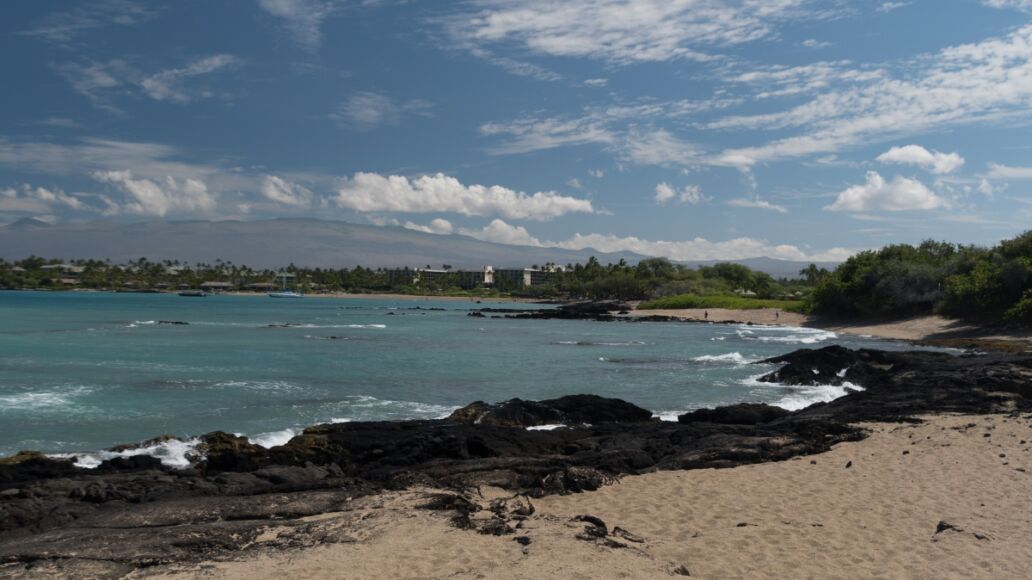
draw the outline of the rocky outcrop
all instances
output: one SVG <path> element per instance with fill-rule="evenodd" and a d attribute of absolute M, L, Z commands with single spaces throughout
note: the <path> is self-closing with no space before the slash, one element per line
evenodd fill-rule
<path fill-rule="evenodd" d="M 577 425 L 618 422 L 632 423 L 652 421 L 652 413 L 625 401 L 600 397 L 595 395 L 572 395 L 548 400 L 536 401 L 526 401 L 518 398 L 496 404 L 490 404 L 479 401 L 457 410 L 449 416 L 448 420 L 478 424 L 517 427 L 525 427 L 560 424 L 573 426 Z"/>
<path fill-rule="evenodd" d="M 485 308 L 479 312 L 488 312 L 505 313 L 505 318 L 518 319 L 581 319 L 601 321 L 610 321 L 618 319 L 613 313 L 626 312 L 631 309 L 630 305 L 617 301 L 596 301 L 592 302 L 579 302 L 564 304 L 554 308 L 531 310 L 508 310 Z"/>
<path fill-rule="evenodd" d="M 934 352 L 892 352 L 831 348 L 804 350 L 770 360 L 784 366 L 765 378 L 788 385 L 849 382 L 864 390 L 792 413 L 764 405 L 745 404 L 684 414 L 675 422 L 652 421 L 650 413 L 627 402 L 583 395 L 534 402 L 515 399 L 498 404 L 473 403 L 444 420 L 340 423 L 310 427 L 284 445 L 267 449 L 220 431 L 202 436 L 193 468 L 174 470 L 147 456 L 118 457 L 91 471 L 78 468 L 69 460 L 56 460 L 27 452 L 0 462 L 0 567 L 41 560 L 107 562 L 121 573 L 157 562 L 207 557 L 248 544 L 268 522 L 332 511 L 344 502 L 376 491 L 422 485 L 467 490 L 486 485 L 504 488 L 527 498 L 597 489 L 624 475 L 658 470 L 730 467 L 821 452 L 840 442 L 861 439 L 865 434 L 856 421 L 913 421 L 916 415 L 939 412 L 979 413 L 1032 411 L 1032 356 L 999 354 L 960 357 Z M 485 533 L 507 533 L 508 522 L 528 509 L 521 500 L 486 510 L 494 515 L 475 525 Z M 530 431 L 525 426 L 564 422 L 567 428 Z"/>

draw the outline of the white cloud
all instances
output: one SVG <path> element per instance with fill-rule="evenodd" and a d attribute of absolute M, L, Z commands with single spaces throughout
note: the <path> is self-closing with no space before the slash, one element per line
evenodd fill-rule
<path fill-rule="evenodd" d="M 77 211 L 84 211 L 108 214 L 117 213 L 117 205 L 105 196 L 95 194 L 83 193 L 68 194 L 58 188 L 49 188 L 24 184 L 18 189 L 9 187 L 0 190 L 0 211 L 27 213 L 48 213 L 61 207 Z M 87 203 L 87 200 L 98 200 L 104 207 L 99 207 L 93 203 Z"/>
<path fill-rule="evenodd" d="M 1011 180 L 1025 180 L 1032 179 L 1032 167 L 1018 166 L 1010 166 L 993 163 L 989 163 L 989 171 L 987 175 L 989 179 L 1002 181 Z"/>
<path fill-rule="evenodd" d="M 665 182 L 660 182 L 655 189 L 655 202 L 660 205 L 666 204 L 667 202 L 676 198 L 681 203 L 687 203 L 693 205 L 706 201 L 711 201 L 709 197 L 702 195 L 700 186 L 696 185 L 687 185 L 681 191 L 677 191 L 674 187 Z"/>
<path fill-rule="evenodd" d="M 807 0 L 685 0 L 674 2 L 667 0 L 569 0 L 560 4 L 545 0 L 511 0 L 507 2 L 479 2 L 479 10 L 454 16 L 445 21 L 445 26 L 455 42 L 470 47 L 516 47 L 533 54 L 556 57 L 579 57 L 597 59 L 617 64 L 688 59 L 704 61 L 712 59 L 706 50 L 750 42 L 772 36 L 775 23 L 803 15 Z"/>
<path fill-rule="evenodd" d="M 431 116 L 430 110 L 431 104 L 425 101 L 419 100 L 400 101 L 379 93 L 369 92 L 356 92 L 333 113 L 329 116 L 346 127 L 358 130 L 368 130 L 383 125 L 397 125 L 405 115 L 414 115 L 426 117 Z"/>
<path fill-rule="evenodd" d="M 608 85 L 608 78 L 592 78 L 590 79 L 586 79 L 583 84 L 590 87 L 604 87 Z"/>
<path fill-rule="evenodd" d="M 122 210 L 127 213 L 147 215 L 164 216 L 169 213 L 203 213 L 213 211 L 217 204 L 215 198 L 203 181 L 190 178 L 178 180 L 171 175 L 159 180 L 135 178 L 129 170 L 125 171 L 98 171 L 92 175 L 97 181 L 114 185 L 128 196 L 126 201 L 122 206 Z"/>
<path fill-rule="evenodd" d="M 184 67 L 168 69 L 141 79 L 140 84 L 147 95 L 156 100 L 180 103 L 186 103 L 196 98 L 203 97 L 210 97 L 213 93 L 205 89 L 189 89 L 183 86 L 184 82 L 191 78 L 212 73 L 224 69 L 238 65 L 240 61 L 237 57 L 227 54 L 219 54 L 197 60 Z"/>
<path fill-rule="evenodd" d="M 982 0 L 982 3 L 993 8 L 1023 10 L 1032 10 L 1032 0 Z"/>
<path fill-rule="evenodd" d="M 307 50 L 313 51 L 318 48 L 321 43 L 322 37 L 321 27 L 324 20 L 334 13 L 335 7 L 333 3 L 320 0 L 258 0 L 259 7 L 275 17 L 283 19 L 286 29 L 298 44 Z"/>
<path fill-rule="evenodd" d="M 305 208 L 310 206 L 314 197 L 312 191 L 299 184 L 293 183 L 275 175 L 267 175 L 263 177 L 260 190 L 262 194 L 266 199 L 280 204 L 292 206 L 300 208 Z"/>
<path fill-rule="evenodd" d="M 788 260 L 811 261 L 841 261 L 854 254 L 855 250 L 837 248 L 816 252 L 806 252 L 796 246 L 787 244 L 773 245 L 765 241 L 751 238 L 740 238 L 719 242 L 713 242 L 703 238 L 681 241 L 652 241 L 635 237 L 621 237 L 613 235 L 593 234 L 576 234 L 568 240 L 554 245 L 566 249 L 580 250 L 590 248 L 604 252 L 628 251 L 648 256 L 666 257 L 676 260 L 723 260 L 768 257 Z"/>
<path fill-rule="evenodd" d="M 888 151 L 878 156 L 877 160 L 883 163 L 908 164 L 922 167 L 936 174 L 947 174 L 955 171 L 964 165 L 965 159 L 956 153 L 944 153 L 937 151 L 930 151 L 918 145 L 908 145 L 901 147 L 893 147 Z"/>
<path fill-rule="evenodd" d="M 990 39 L 977 43 L 948 47 L 936 53 L 904 61 L 880 78 L 850 86 L 831 89 L 800 105 L 772 113 L 727 117 L 710 124 L 710 128 L 750 130 L 779 130 L 800 129 L 801 133 L 755 146 L 728 149 L 710 159 L 713 164 L 738 166 L 834 152 L 862 143 L 875 142 L 902 135 L 912 135 L 949 126 L 1029 116 L 1028 102 L 1032 97 L 1032 25 L 1026 25 L 1003 37 Z"/>
<path fill-rule="evenodd" d="M 783 206 L 774 204 L 764 200 L 749 198 L 738 198 L 727 201 L 727 205 L 748 208 L 760 209 L 778 212 L 779 213 L 788 213 L 788 209 Z"/>
<path fill-rule="evenodd" d="M 850 187 L 838 194 L 835 202 L 824 209 L 831 211 L 864 211 L 883 210 L 887 211 L 928 210 L 949 206 L 948 202 L 934 193 L 918 180 L 897 176 L 888 183 L 878 172 L 868 171 L 865 184 Z"/>
<path fill-rule="evenodd" d="M 605 175 L 605 169 L 589 169 L 587 172 L 589 176 L 598 179 L 602 179 Z"/>
<path fill-rule="evenodd" d="M 468 236 L 484 241 L 501 244 L 542 247 L 542 242 L 530 234 L 525 227 L 511 225 L 500 219 L 496 218 L 482 229 L 460 229 L 459 233 Z"/>
<path fill-rule="evenodd" d="M 698 164 L 701 158 L 702 150 L 695 145 L 681 140 L 665 129 L 660 129 L 647 132 L 631 131 L 617 146 L 618 151 L 622 158 L 639 165 L 677 166 L 689 166 Z"/>
<path fill-rule="evenodd" d="M 55 12 L 47 16 L 34 28 L 21 32 L 21 34 L 38 37 L 52 42 L 67 43 L 91 31 L 110 25 L 133 26 L 152 19 L 157 13 L 156 9 L 144 2 L 136 2 L 129 0 L 93 0 L 67 10 Z"/>
<path fill-rule="evenodd" d="M 611 144 L 615 139 L 614 135 L 606 128 L 603 120 L 594 118 L 568 119 L 551 118 L 547 119 L 524 118 L 507 123 L 487 123 L 480 126 L 480 133 L 487 136 L 507 135 L 511 137 L 506 143 L 492 147 L 488 151 L 494 154 L 519 154 L 561 147 L 588 144 Z"/>
<path fill-rule="evenodd" d="M 910 2 L 904 1 L 891 1 L 887 2 L 883 2 L 878 8 L 878 11 L 884 13 L 888 13 L 904 7 L 910 4 Z"/>
<path fill-rule="evenodd" d="M 440 218 L 432 219 L 428 225 L 423 225 L 408 221 L 403 224 L 404 228 L 421 232 L 440 235 L 446 235 L 454 232 L 454 226 L 447 220 Z"/>
<path fill-rule="evenodd" d="M 395 212 L 414 213 L 451 212 L 469 216 L 497 215 L 511 219 L 547 220 L 570 213 L 595 213 L 590 200 L 564 196 L 552 191 L 527 194 L 500 186 L 464 185 L 455 178 L 440 173 L 411 179 L 401 176 L 358 172 L 341 186 L 335 202 L 342 207 L 362 212 Z"/>
<path fill-rule="evenodd" d="M 816 39 L 811 39 L 803 40 L 800 44 L 804 47 L 812 49 L 818 49 L 825 48 L 833 45 L 833 43 L 825 41 L 820 41 Z"/>
<path fill-rule="evenodd" d="M 124 84 L 122 78 L 128 74 L 128 67 L 127 62 L 117 59 L 104 62 L 89 61 L 85 64 L 72 62 L 54 65 L 54 70 L 68 81 L 72 85 L 73 90 L 89 99 L 95 107 L 117 113 L 122 111 L 110 103 L 110 92 Z"/>
<path fill-rule="evenodd" d="M 567 181 L 567 185 L 574 189 L 581 190 L 583 189 L 583 185 L 578 178 L 571 178 Z"/>
<path fill-rule="evenodd" d="M 566 240 L 558 242 L 541 240 L 528 232 L 526 228 L 509 224 L 500 219 L 495 219 L 481 229 L 460 229 L 458 233 L 485 241 L 513 245 L 561 248 L 571 250 L 593 249 L 602 252 L 632 252 L 647 256 L 666 257 L 675 260 L 718 260 L 741 259 L 767 256 L 773 258 L 804 261 L 843 261 L 857 251 L 844 248 L 833 248 L 825 251 L 807 252 L 794 245 L 771 244 L 762 239 L 740 238 L 719 242 L 712 242 L 701 237 L 683 241 L 653 241 L 632 236 L 622 237 L 609 234 L 575 234 Z"/>

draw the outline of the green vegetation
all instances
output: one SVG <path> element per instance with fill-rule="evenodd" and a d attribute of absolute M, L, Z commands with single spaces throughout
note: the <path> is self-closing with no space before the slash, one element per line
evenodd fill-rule
<path fill-rule="evenodd" d="M 808 310 L 816 314 L 851 317 L 900 317 L 936 313 L 981 323 L 1032 323 L 1032 230 L 1010 240 L 1006 240 L 991 248 L 927 241 L 917 246 L 893 245 L 853 256 L 828 275 L 820 278 L 807 306 Z"/>
<path fill-rule="evenodd" d="M 593 256 L 584 264 L 532 266 L 538 277 L 531 286 L 522 286 L 522 274 L 516 279 L 495 274 L 495 285 L 469 288 L 468 277 L 446 265 L 433 274 L 417 275 L 416 270 L 391 272 L 361 267 L 337 269 L 287 267 L 282 270 L 294 276 L 292 284 L 307 292 L 341 292 L 362 293 L 385 292 L 424 295 L 483 297 L 505 296 L 557 300 L 606 299 L 645 300 L 687 295 L 709 299 L 722 297 L 743 308 L 765 307 L 761 301 L 777 298 L 799 299 L 811 291 L 813 284 L 806 280 L 776 280 L 767 274 L 736 264 L 724 263 L 693 269 L 660 258 L 646 259 L 633 266 L 625 262 L 603 265 Z M 167 291 L 198 287 L 207 282 L 225 283 L 228 289 L 264 291 L 269 284 L 279 287 L 277 271 L 256 269 L 219 260 L 212 264 L 184 264 L 177 261 L 152 262 L 144 258 L 123 265 L 94 260 L 74 260 L 67 263 L 35 257 L 10 263 L 0 260 L 0 288 L 45 289 L 62 290 L 81 288 L 123 291 Z"/>
<path fill-rule="evenodd" d="M 672 296 L 644 302 L 637 307 L 641 309 L 697 309 L 701 308 L 747 310 L 774 308 L 792 312 L 802 312 L 806 303 L 801 300 L 787 300 L 748 298 L 737 296 L 718 295 L 704 296 L 692 295 L 684 295 Z"/>

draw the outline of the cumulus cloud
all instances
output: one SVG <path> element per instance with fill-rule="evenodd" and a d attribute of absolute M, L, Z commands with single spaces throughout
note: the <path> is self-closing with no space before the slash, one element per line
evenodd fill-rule
<path fill-rule="evenodd" d="M 930 151 L 919 145 L 908 145 L 901 147 L 894 147 L 877 157 L 877 160 L 883 163 L 889 163 L 915 165 L 926 169 L 936 174 L 947 174 L 955 171 L 964 165 L 965 159 L 956 153 L 944 153 L 937 151 Z"/>
<path fill-rule="evenodd" d="M 227 54 L 219 54 L 197 60 L 184 67 L 164 70 L 144 78 L 139 82 L 145 93 L 155 100 L 179 103 L 186 103 L 196 98 L 209 97 L 214 94 L 207 89 L 185 87 L 184 83 L 191 78 L 208 74 L 237 65 L 241 62 L 237 57 Z"/>
<path fill-rule="evenodd" d="M 362 212 L 394 212 L 413 213 L 448 212 L 471 216 L 496 215 L 511 219 L 547 220 L 570 213 L 594 213 L 594 208 L 589 200 L 560 195 L 553 191 L 528 194 L 500 186 L 464 185 L 457 179 L 440 173 L 411 179 L 401 176 L 359 172 L 342 184 L 335 201 L 340 207 Z"/>
<path fill-rule="evenodd" d="M 486 226 L 480 229 L 461 229 L 459 233 L 484 241 L 495 243 L 513 245 L 542 247 L 544 244 L 538 239 L 531 235 L 525 227 L 512 225 L 496 218 Z"/>
<path fill-rule="evenodd" d="M 408 221 L 403 224 L 404 228 L 431 234 L 444 235 L 450 234 L 454 232 L 454 227 L 452 223 L 447 220 L 440 218 L 432 219 L 429 224 L 423 225 Z"/>
<path fill-rule="evenodd" d="M 835 202 L 823 209 L 831 211 L 862 211 L 883 210 L 887 211 L 928 210 L 949 206 L 948 202 L 934 193 L 919 181 L 899 176 L 888 182 L 877 172 L 868 171 L 865 184 L 852 186 L 838 194 Z"/>
<path fill-rule="evenodd" d="M 357 130 L 368 130 L 383 125 L 398 125 L 404 116 L 411 115 L 426 117 L 432 116 L 430 111 L 431 103 L 421 100 L 400 101 L 379 93 L 362 91 L 354 93 L 330 115 L 331 119 L 335 120 L 343 126 Z"/>
<path fill-rule="evenodd" d="M 770 202 L 756 198 L 737 198 L 726 201 L 727 205 L 747 208 L 760 209 L 778 212 L 779 213 L 788 213 L 788 209 L 783 206 L 770 203 Z"/>
<path fill-rule="evenodd" d="M 794 245 L 780 244 L 771 244 L 763 240 L 751 238 L 739 238 L 714 243 L 702 237 L 683 241 L 653 241 L 636 237 L 621 237 L 613 235 L 595 234 L 576 234 L 568 240 L 554 245 L 566 249 L 581 250 L 589 248 L 604 252 L 628 251 L 648 256 L 666 257 L 675 260 L 723 260 L 768 257 L 787 260 L 810 261 L 841 261 L 854 254 L 855 250 L 837 248 L 816 252 L 807 252 Z"/>
<path fill-rule="evenodd" d="M 576 250 L 592 249 L 601 252 L 632 252 L 647 256 L 664 257 L 681 261 L 704 260 L 723 260 L 768 257 L 788 260 L 811 261 L 842 261 L 854 254 L 856 250 L 841 248 L 810 252 L 793 245 L 781 244 L 771 244 L 764 240 L 743 237 L 719 242 L 713 242 L 701 237 L 680 241 L 655 241 L 631 236 L 623 237 L 610 234 L 576 234 L 563 241 L 552 241 L 542 240 L 532 235 L 525 227 L 512 225 L 500 219 L 494 219 L 485 227 L 478 229 L 461 228 L 458 233 L 485 241 L 503 244 Z"/>
<path fill-rule="evenodd" d="M 321 27 L 324 20 L 333 14 L 335 7 L 334 3 L 322 0 L 258 0 L 258 5 L 268 13 L 275 17 L 282 19 L 285 27 L 294 40 L 303 48 L 310 51 L 317 49 L 321 43 L 322 37 Z"/>
<path fill-rule="evenodd" d="M 681 203 L 687 203 L 693 205 L 699 204 L 704 201 L 709 201 L 712 199 L 703 195 L 701 191 L 701 187 L 697 185 L 688 185 L 679 191 L 669 184 L 665 182 L 660 182 L 655 189 L 655 202 L 660 205 L 665 205 L 667 202 L 676 198 Z"/>
<path fill-rule="evenodd" d="M 130 171 L 97 171 L 92 175 L 99 182 L 113 185 L 128 196 L 121 209 L 127 213 L 146 215 L 164 216 L 170 213 L 203 213 L 213 211 L 217 204 L 214 196 L 203 181 L 190 178 L 176 180 L 172 175 L 159 180 L 135 178 Z"/>
<path fill-rule="evenodd" d="M 275 175 L 265 175 L 262 180 L 260 191 L 265 198 L 276 203 L 301 208 L 309 207 L 314 197 L 313 192 L 300 184 L 293 183 Z"/>

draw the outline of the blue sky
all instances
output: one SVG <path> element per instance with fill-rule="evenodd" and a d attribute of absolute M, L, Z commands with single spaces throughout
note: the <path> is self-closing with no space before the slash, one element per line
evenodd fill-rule
<path fill-rule="evenodd" d="M 682 259 L 730 259 L 764 255 L 789 259 L 841 259 L 857 250 L 930 238 L 987 245 L 1032 226 L 1032 0 L 819 1 L 815 0 L 492 0 L 460 2 L 294 0 L 6 1 L 0 20 L 0 224 L 29 216 L 54 221 L 181 219 L 256 219 L 307 216 L 468 235 L 495 242 L 630 251 Z"/>

